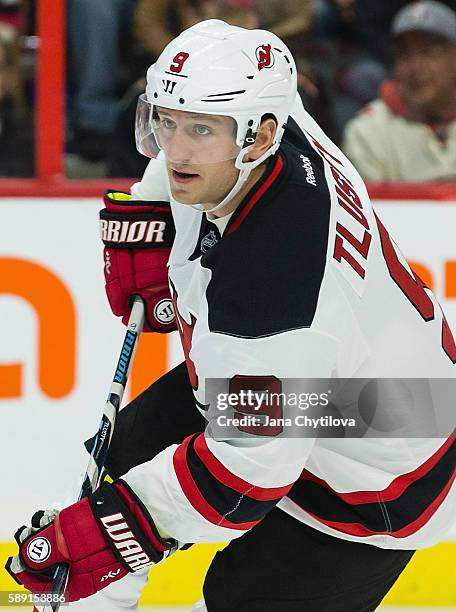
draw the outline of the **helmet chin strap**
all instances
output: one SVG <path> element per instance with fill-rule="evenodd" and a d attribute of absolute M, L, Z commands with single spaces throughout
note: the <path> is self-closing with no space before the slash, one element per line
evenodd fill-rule
<path fill-rule="evenodd" d="M 236 182 L 230 191 L 220 203 L 215 205 L 211 208 L 205 208 L 203 204 L 197 204 L 191 205 L 192 208 L 200 212 L 210 213 L 221 209 L 225 206 L 236 196 L 243 186 L 247 180 L 253 168 L 250 167 L 241 169 Z"/>
<path fill-rule="evenodd" d="M 275 143 L 259 158 L 253 161 L 245 162 L 243 160 L 250 147 L 250 146 L 241 150 L 238 155 L 235 162 L 235 167 L 240 170 L 238 178 L 236 182 L 230 191 L 220 203 L 210 208 L 205 208 L 203 204 L 197 204 L 191 205 L 192 208 L 200 212 L 211 213 L 219 210 L 226 206 L 239 192 L 249 177 L 253 169 L 259 165 L 270 156 L 274 154 L 279 146 L 279 143 Z M 177 200 L 176 203 L 180 204 Z"/>

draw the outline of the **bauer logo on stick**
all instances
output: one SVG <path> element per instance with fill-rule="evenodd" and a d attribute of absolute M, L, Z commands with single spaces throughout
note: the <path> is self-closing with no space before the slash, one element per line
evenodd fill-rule
<path fill-rule="evenodd" d="M 260 71 L 265 68 L 271 68 L 274 64 L 274 56 L 272 52 L 270 44 L 266 44 L 259 46 L 256 50 L 256 58 L 258 62 L 258 70 Z"/>
<path fill-rule="evenodd" d="M 27 554 L 30 559 L 36 563 L 41 563 L 47 560 L 51 553 L 51 548 L 50 541 L 43 537 L 39 537 L 32 540 L 28 545 L 27 550 Z"/>

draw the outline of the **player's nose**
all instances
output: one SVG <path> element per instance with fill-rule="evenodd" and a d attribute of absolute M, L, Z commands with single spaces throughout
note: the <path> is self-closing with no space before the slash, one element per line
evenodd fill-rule
<path fill-rule="evenodd" d="M 194 147 L 194 143 L 191 142 L 189 137 L 183 131 L 177 130 L 175 132 L 168 140 L 166 148 L 166 153 L 168 160 L 176 164 L 190 164 L 195 154 Z"/>

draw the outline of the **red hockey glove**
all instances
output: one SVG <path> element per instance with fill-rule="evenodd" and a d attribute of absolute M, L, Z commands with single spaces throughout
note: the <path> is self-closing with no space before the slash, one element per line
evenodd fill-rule
<path fill-rule="evenodd" d="M 177 544 L 173 539 L 165 540 L 161 538 L 148 512 L 127 484 L 122 481 L 117 481 L 113 484 L 105 483 L 92 495 L 72 505 L 58 513 L 54 511 L 44 516 L 42 512 L 34 515 L 32 522 L 37 527 L 53 521 L 42 529 L 23 527 L 14 535 L 19 545 L 19 555 L 8 559 L 6 569 L 18 583 L 35 593 L 49 593 L 56 564 L 64 563 L 69 565 L 69 578 L 66 593 L 66 601 L 73 601 L 90 596 L 127 574 L 160 562 L 176 550 Z"/>
<path fill-rule="evenodd" d="M 117 316 L 121 316 L 123 323 L 127 325 L 133 294 L 139 294 L 146 304 L 144 331 L 167 333 L 176 329 L 175 317 L 168 282 L 167 263 L 174 238 L 175 230 L 169 202 L 153 202 L 132 201 L 130 194 L 119 192 L 107 191 L 104 198 L 105 208 L 100 211 L 101 234 L 105 246 L 104 253 L 104 269 L 106 293 L 113 313 Z"/>

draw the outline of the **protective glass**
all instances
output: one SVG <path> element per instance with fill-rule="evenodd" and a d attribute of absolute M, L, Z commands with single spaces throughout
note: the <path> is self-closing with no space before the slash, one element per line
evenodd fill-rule
<path fill-rule="evenodd" d="M 146 94 L 142 94 L 139 98 L 137 107 L 135 132 L 136 144 L 138 151 L 148 157 L 154 158 L 163 150 L 166 162 L 191 165 L 200 164 L 217 163 L 237 158 L 241 149 L 236 143 L 237 124 L 233 118 L 223 115 L 203 114 L 169 109 L 152 104 L 146 99 Z"/>

